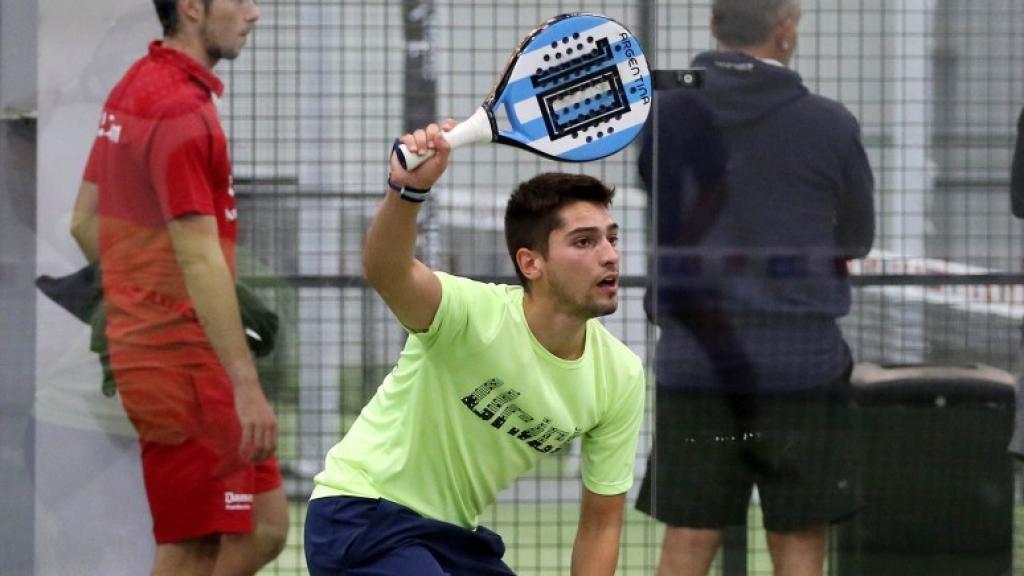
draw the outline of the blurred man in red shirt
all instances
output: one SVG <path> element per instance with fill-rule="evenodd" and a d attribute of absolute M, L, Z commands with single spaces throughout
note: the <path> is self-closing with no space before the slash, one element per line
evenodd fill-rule
<path fill-rule="evenodd" d="M 102 272 L 111 366 L 125 409 L 140 435 L 144 477 L 158 546 L 152 574 L 225 575 L 253 574 L 282 550 L 288 530 L 287 506 L 274 453 L 277 439 L 277 419 L 263 392 L 242 328 L 234 287 L 237 217 L 227 144 L 216 110 L 224 85 L 211 71 L 219 60 L 237 58 L 260 14 L 253 0 L 153 0 L 165 34 L 127 71 L 106 102 L 75 206 L 72 233 L 89 261 L 98 261 Z"/>

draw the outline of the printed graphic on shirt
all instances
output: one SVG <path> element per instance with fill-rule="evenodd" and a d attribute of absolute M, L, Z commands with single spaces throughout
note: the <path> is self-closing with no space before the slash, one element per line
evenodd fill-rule
<path fill-rule="evenodd" d="M 118 123 L 115 115 L 104 110 L 102 114 L 97 136 L 101 138 L 106 138 L 114 143 L 119 143 L 123 127 L 122 125 Z"/>
<path fill-rule="evenodd" d="M 525 443 L 531 448 L 541 453 L 555 453 L 581 434 L 582 430 L 575 426 L 572 431 L 562 430 L 552 425 L 550 417 L 538 417 L 528 413 L 518 404 L 514 402 L 522 393 L 505 385 L 499 378 L 492 378 L 479 386 L 470 394 L 460 400 L 475 415 L 492 426 Z"/>

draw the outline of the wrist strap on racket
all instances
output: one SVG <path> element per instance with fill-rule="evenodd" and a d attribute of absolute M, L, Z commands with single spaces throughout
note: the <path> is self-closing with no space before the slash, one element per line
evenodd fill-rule
<path fill-rule="evenodd" d="M 395 192 L 404 200 L 416 203 L 422 203 L 428 198 L 432 188 L 421 189 L 408 186 L 401 186 L 395 183 L 389 175 L 387 181 L 388 187 Z"/>

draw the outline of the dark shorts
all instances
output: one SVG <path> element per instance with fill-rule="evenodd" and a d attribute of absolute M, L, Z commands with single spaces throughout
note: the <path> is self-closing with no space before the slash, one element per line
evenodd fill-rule
<path fill-rule="evenodd" d="M 657 390 L 654 446 L 635 507 L 670 526 L 713 529 L 745 524 L 753 485 L 757 486 L 766 530 L 780 532 L 791 531 L 844 520 L 861 508 L 855 480 L 856 462 L 848 373 L 825 389 L 777 396 L 730 398 L 718 394 Z"/>
<path fill-rule="evenodd" d="M 470 530 L 448 523 L 425 518 L 410 509 L 390 501 L 351 497 L 329 497 L 310 500 L 305 523 L 305 551 L 309 573 L 313 576 L 439 576 L 443 575 L 516 576 L 502 560 L 505 547 L 499 535 L 483 527 Z"/>

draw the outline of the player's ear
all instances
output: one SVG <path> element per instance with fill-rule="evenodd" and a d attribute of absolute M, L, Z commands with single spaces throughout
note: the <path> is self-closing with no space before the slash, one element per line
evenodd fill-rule
<path fill-rule="evenodd" d="M 776 49 L 784 55 L 783 59 L 784 63 L 791 57 L 796 48 L 798 34 L 797 33 L 797 28 L 799 21 L 799 16 L 787 16 L 777 24 L 773 40 Z"/>
<path fill-rule="evenodd" d="M 179 0 L 178 3 L 179 16 L 182 23 L 189 22 L 200 22 L 206 13 L 206 6 L 203 0 Z"/>
<path fill-rule="evenodd" d="M 527 280 L 532 282 L 537 280 L 543 275 L 544 263 L 544 259 L 540 252 L 529 249 L 525 247 L 521 247 L 516 251 L 515 256 L 516 264 L 523 275 Z"/>

